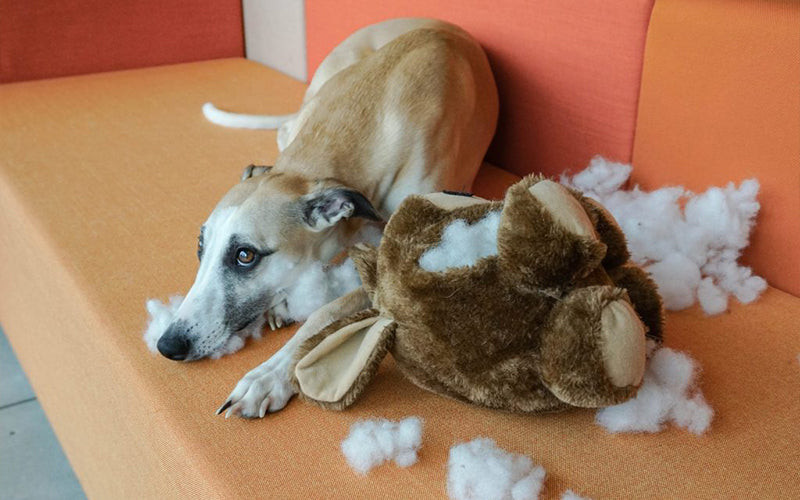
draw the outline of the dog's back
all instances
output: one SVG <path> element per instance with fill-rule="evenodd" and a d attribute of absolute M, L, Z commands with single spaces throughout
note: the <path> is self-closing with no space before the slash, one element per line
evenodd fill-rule
<path fill-rule="evenodd" d="M 386 213 L 391 213 L 407 194 L 443 190 L 466 190 L 470 188 L 495 129 L 497 117 L 497 92 L 488 62 L 479 44 L 460 28 L 439 21 L 410 19 L 391 21 L 368 27 L 347 40 L 331 54 L 320 68 L 330 78 L 320 85 L 321 78 L 315 75 L 310 94 L 292 125 L 287 147 L 276 164 L 276 169 L 287 169 L 310 176 L 318 176 L 321 168 L 330 176 L 359 188 Z M 370 48 L 398 31 L 399 35 L 374 49 Z M 342 69 L 339 56 L 347 54 L 350 64 Z M 366 47 L 353 45 L 353 39 L 374 44 Z M 331 60 L 338 65 L 322 67 Z"/>

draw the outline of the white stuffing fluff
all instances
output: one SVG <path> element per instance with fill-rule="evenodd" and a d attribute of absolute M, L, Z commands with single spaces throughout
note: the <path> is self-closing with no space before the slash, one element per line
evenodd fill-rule
<path fill-rule="evenodd" d="M 317 262 L 313 264 L 301 274 L 297 276 L 296 280 L 287 292 L 287 306 L 290 317 L 296 321 L 303 321 L 312 313 L 324 305 L 358 288 L 361 284 L 360 278 L 352 260 L 348 258 L 338 266 L 330 266 Z"/>
<path fill-rule="evenodd" d="M 681 187 L 665 187 L 648 193 L 635 187 L 631 190 L 621 190 L 630 176 L 633 167 L 595 157 L 586 169 L 572 177 L 562 176 L 561 183 L 580 191 L 603 204 L 617 220 L 626 236 L 633 261 L 642 266 L 652 275 L 668 309 L 677 310 L 692 306 L 697 300 L 707 314 L 717 314 L 726 311 L 730 294 L 743 303 L 753 302 L 768 286 L 765 280 L 753 274 L 750 268 L 739 265 L 737 261 L 746 246 L 760 206 L 757 200 L 759 185 L 755 179 L 743 181 L 738 188 L 731 182 L 723 188 L 713 187 L 700 194 L 695 194 Z"/>
<path fill-rule="evenodd" d="M 447 490 L 449 497 L 455 500 L 532 500 L 538 498 L 543 486 L 546 473 L 543 467 L 534 464 L 528 456 L 508 452 L 498 447 L 493 439 L 485 438 L 478 438 L 471 441 L 453 446 L 449 451 Z"/>
<path fill-rule="evenodd" d="M 571 490 L 567 490 L 562 494 L 561 499 L 562 500 L 592 500 L 588 497 L 584 497 L 579 495 Z"/>
<path fill-rule="evenodd" d="M 501 211 L 492 211 L 475 223 L 469 226 L 464 219 L 458 219 L 454 221 L 445 228 L 439 245 L 429 249 L 420 257 L 419 262 L 421 268 L 427 271 L 436 272 L 446 271 L 447 269 L 475 265 L 477 261 L 488 256 L 497 255 L 497 234 L 500 221 Z"/>
<path fill-rule="evenodd" d="M 417 462 L 417 452 L 421 445 L 422 435 L 422 420 L 418 417 L 410 417 L 398 422 L 381 419 L 364 420 L 358 421 L 351 426 L 349 435 L 341 442 L 341 449 L 348 463 L 357 473 L 365 475 L 373 468 L 391 460 L 401 467 L 408 467 Z"/>
<path fill-rule="evenodd" d="M 683 353 L 667 348 L 661 348 L 656 351 L 649 360 L 642 384 L 635 398 L 618 405 L 598 410 L 595 421 L 612 433 L 627 432 L 658 432 L 664 428 L 665 423 L 669 421 L 698 435 L 702 434 L 709 428 L 714 412 L 705 400 L 701 392 L 696 386 L 697 365 L 690 357 Z"/>
<path fill-rule="evenodd" d="M 144 333 L 143 338 L 150 351 L 157 353 L 157 344 L 159 339 L 171 323 L 180 306 L 184 299 L 181 295 L 170 296 L 169 303 L 165 304 L 157 299 L 150 299 L 146 301 L 146 306 L 149 316 L 148 324 Z"/>

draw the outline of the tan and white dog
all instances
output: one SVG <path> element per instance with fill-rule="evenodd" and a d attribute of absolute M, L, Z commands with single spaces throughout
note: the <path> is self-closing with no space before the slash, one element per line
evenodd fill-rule
<path fill-rule="evenodd" d="M 298 113 L 282 117 L 238 115 L 221 111 L 208 104 L 203 109 L 209 121 L 229 126 L 279 129 L 278 138 L 280 153 L 273 167 L 248 167 L 239 183 L 221 200 L 202 228 L 198 252 L 200 264 L 195 282 L 158 344 L 159 352 L 173 360 L 193 360 L 208 356 L 235 336 L 263 325 L 265 314 L 273 328 L 289 321 L 283 299 L 295 280 L 311 263 L 326 262 L 363 237 L 364 228 L 389 216 L 408 194 L 470 189 L 497 125 L 498 99 L 493 75 L 483 50 L 471 36 L 456 26 L 431 19 L 398 19 L 371 25 L 353 34 L 331 52 L 317 69 Z M 290 341 L 266 362 L 246 374 L 219 410 L 254 418 L 282 409 L 294 393 L 289 381 L 289 365 L 296 347 L 311 333 L 334 320 L 364 308 L 367 298 L 357 290 L 313 313 Z"/>

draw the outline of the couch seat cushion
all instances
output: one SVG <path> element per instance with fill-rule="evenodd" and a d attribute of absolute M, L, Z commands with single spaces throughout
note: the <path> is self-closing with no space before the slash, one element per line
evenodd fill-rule
<path fill-rule="evenodd" d="M 270 333 L 229 358 L 185 364 L 174 363 L 148 352 L 140 336 L 146 321 L 144 300 L 187 290 L 194 277 L 197 230 L 213 206 L 249 163 L 271 163 L 276 155 L 275 132 L 232 130 L 207 124 L 200 111 L 203 101 L 250 112 L 290 113 L 301 101 L 304 85 L 246 60 L 233 59 L 0 86 L 0 319 L 88 495 L 97 498 L 426 498 L 444 498 L 448 448 L 457 442 L 487 435 L 509 450 L 530 455 L 547 469 L 546 497 L 557 497 L 568 487 L 594 498 L 648 498 L 775 497 L 795 492 L 800 449 L 797 426 L 800 409 L 797 387 L 800 376 L 800 299 L 770 288 L 755 305 L 733 305 L 729 314 L 708 318 L 696 309 L 668 315 L 666 345 L 688 352 L 703 366 L 702 389 L 717 415 L 708 434 L 700 437 L 672 427 L 657 435 L 611 435 L 593 423 L 594 412 L 581 410 L 541 416 L 514 415 L 467 406 L 423 391 L 404 380 L 388 359 L 361 401 L 347 411 L 334 413 L 295 400 L 283 411 L 262 420 L 224 419 L 213 414 L 240 377 L 286 342 L 293 329 Z M 361 478 L 349 469 L 338 447 L 354 420 L 368 417 L 400 418 L 417 414 L 426 420 L 420 461 L 408 470 L 386 465 Z M 474 189 L 480 194 L 499 196 L 516 177 L 487 166 Z"/>

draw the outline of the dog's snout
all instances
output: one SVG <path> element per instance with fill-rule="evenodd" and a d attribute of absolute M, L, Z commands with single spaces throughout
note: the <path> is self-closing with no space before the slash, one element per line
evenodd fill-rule
<path fill-rule="evenodd" d="M 191 347 L 191 343 L 183 333 L 180 328 L 175 328 L 177 325 L 171 325 L 158 341 L 157 348 L 162 355 L 172 360 L 181 361 L 187 358 Z"/>

